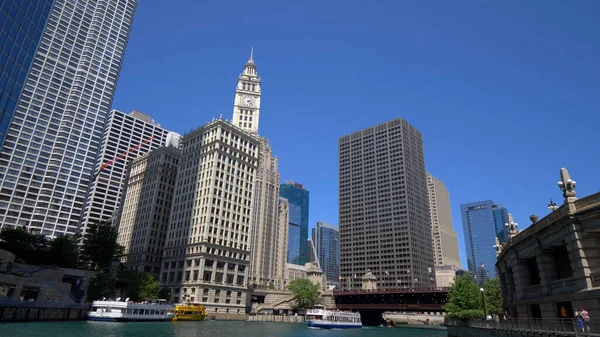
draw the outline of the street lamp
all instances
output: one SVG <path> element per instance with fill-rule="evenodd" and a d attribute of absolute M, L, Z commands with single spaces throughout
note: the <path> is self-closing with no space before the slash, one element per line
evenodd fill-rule
<path fill-rule="evenodd" d="M 484 288 L 482 288 L 484 287 L 480 288 L 481 295 L 482 297 L 482 301 L 484 313 L 484 319 L 488 318 L 487 317 L 486 311 L 486 307 L 484 295 Z"/>
<path fill-rule="evenodd" d="M 551 198 L 550 197 L 550 201 L 547 207 L 549 211 L 550 210 L 552 212 L 558 209 L 559 208 L 556 203 L 553 202 Z"/>

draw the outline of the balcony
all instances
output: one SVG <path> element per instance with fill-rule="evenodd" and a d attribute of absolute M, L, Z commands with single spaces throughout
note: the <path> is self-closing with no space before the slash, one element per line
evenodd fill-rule
<path fill-rule="evenodd" d="M 543 289 L 541 284 L 536 284 L 538 285 L 532 285 L 528 287 L 527 288 L 525 297 L 528 299 L 531 299 L 540 297 L 544 296 Z"/>
<path fill-rule="evenodd" d="M 575 277 L 568 277 L 570 278 L 566 278 L 552 281 L 551 284 L 552 293 L 553 295 L 565 293 L 570 293 L 575 291 L 577 286 L 577 278 Z"/>

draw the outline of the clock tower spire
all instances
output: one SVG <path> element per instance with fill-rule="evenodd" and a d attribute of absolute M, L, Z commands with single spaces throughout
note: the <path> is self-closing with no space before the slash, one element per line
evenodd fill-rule
<path fill-rule="evenodd" d="M 245 66 L 243 71 L 238 78 L 237 86 L 235 91 L 233 117 L 232 123 L 242 129 L 249 132 L 256 134 L 258 133 L 261 95 L 261 80 L 257 73 L 256 66 L 253 57 L 253 46 L 250 57 Z"/>

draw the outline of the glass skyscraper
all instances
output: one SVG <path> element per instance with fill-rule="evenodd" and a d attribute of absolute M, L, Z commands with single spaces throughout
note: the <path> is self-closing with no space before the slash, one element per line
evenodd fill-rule
<path fill-rule="evenodd" d="M 495 240 L 497 236 L 502 243 L 507 241 L 503 239 L 507 232 L 504 229 L 504 224 L 508 222 L 508 213 L 506 208 L 495 204 L 490 200 L 482 201 L 464 204 L 460 205 L 467 259 L 468 269 L 476 279 L 477 283 L 482 284 L 489 278 L 496 278 L 496 253 L 493 247 L 496 243 Z"/>
<path fill-rule="evenodd" d="M 311 240 L 315 246 L 316 253 L 318 256 L 314 259 L 318 258 L 321 268 L 326 276 L 328 284 L 338 285 L 339 281 L 339 231 L 338 227 L 324 222 L 317 222 L 316 227 L 312 228 Z"/>
<path fill-rule="evenodd" d="M 26 76 L 0 152 L 0 227 L 5 228 L 25 227 L 48 236 L 58 236 L 76 232 L 80 226 L 82 211 L 103 133 L 103 128 L 109 113 L 137 4 L 137 0 L 55 0 L 52 5 L 31 66 Z M 3 45 L 3 52 L 7 47 L 14 51 L 22 33 L 17 33 L 17 39 Z M 22 6 L 37 1 L 17 1 Z M 19 19 L 8 22 L 12 26 Z M 9 12 L 15 8 L 11 3 Z M 3 9 L 6 1 L 1 1 Z M 35 42 L 29 45 L 34 48 Z"/>
<path fill-rule="evenodd" d="M 28 1 L 12 0 L 1 0 L 0 5 L 0 51 L 0 146 L 3 142 L 10 122 L 15 110 L 18 99 L 33 61 L 36 51 L 50 12 L 53 1 L 49 0 Z"/>
<path fill-rule="evenodd" d="M 288 263 L 302 265 L 306 263 L 308 259 L 308 225 L 309 203 L 309 193 L 301 184 L 291 181 L 287 181 L 280 186 L 280 197 L 287 199 L 289 203 L 289 220 L 288 243 Z"/>

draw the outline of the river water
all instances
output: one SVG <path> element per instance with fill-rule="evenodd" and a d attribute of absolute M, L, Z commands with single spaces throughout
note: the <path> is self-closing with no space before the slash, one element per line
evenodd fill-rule
<path fill-rule="evenodd" d="M 75 322 L 48 322 L 8 323 L 0 324 L 0 337 L 123 337 L 260 337 L 300 337 L 304 336 L 325 337 L 339 336 L 350 337 L 389 337 L 393 336 L 410 337 L 438 337 L 447 336 L 447 332 L 443 330 L 430 330 L 395 328 L 369 327 L 353 330 L 330 330 L 308 329 L 304 323 L 241 322 L 229 321 L 175 322 L 114 323 L 104 322 L 73 321 Z"/>

